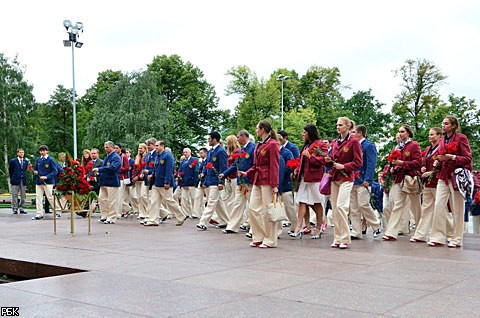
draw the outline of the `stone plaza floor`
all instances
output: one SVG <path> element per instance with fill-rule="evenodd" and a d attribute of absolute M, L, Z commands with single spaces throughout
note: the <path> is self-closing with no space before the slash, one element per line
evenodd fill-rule
<path fill-rule="evenodd" d="M 13 215 L 9 209 L 0 209 L 0 258 L 26 261 L 85 270 L 79 273 L 20 281 L 0 285 L 0 306 L 5 307 L 19 307 L 19 317 L 310 317 L 480 317 L 480 237 L 466 234 L 463 248 L 429 247 L 425 244 L 408 242 L 409 236 L 401 236 L 397 242 L 383 242 L 380 237 L 374 240 L 370 231 L 362 241 L 354 241 L 348 250 L 331 249 L 333 228 L 329 228 L 319 241 L 306 236 L 301 240 L 288 239 L 285 229 L 277 248 L 267 249 L 252 248 L 243 233 L 226 235 L 213 227 L 204 232 L 198 232 L 195 228 L 196 220 L 187 220 L 183 226 L 177 227 L 172 219 L 157 227 L 141 227 L 133 216 L 119 221 L 113 225 L 98 224 L 98 213 L 92 220 L 92 234 L 87 236 L 87 220 L 75 216 L 75 236 L 71 237 L 69 214 L 65 213 L 57 222 L 57 235 L 53 234 L 53 215 L 49 214 L 43 220 L 32 221 L 33 210 L 26 215 Z"/>

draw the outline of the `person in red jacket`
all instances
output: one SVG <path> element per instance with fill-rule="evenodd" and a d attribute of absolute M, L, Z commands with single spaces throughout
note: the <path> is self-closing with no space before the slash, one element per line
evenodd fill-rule
<path fill-rule="evenodd" d="M 436 173 L 436 169 L 433 165 L 437 158 L 438 154 L 438 146 L 442 133 L 442 129 L 436 127 L 429 130 L 429 140 L 431 145 L 426 148 L 422 155 L 422 168 L 421 166 L 422 177 L 425 181 L 425 187 L 422 193 L 422 211 L 420 220 L 418 224 L 416 224 L 415 232 L 412 238 L 410 238 L 410 242 L 427 242 L 428 238 L 430 235 L 437 187 L 438 179 Z"/>
<path fill-rule="evenodd" d="M 332 206 L 334 225 L 334 241 L 330 247 L 344 249 L 348 248 L 351 243 L 350 229 L 348 223 L 348 217 L 351 191 L 353 187 L 354 176 L 353 171 L 362 166 L 363 160 L 362 148 L 358 139 L 351 137 L 349 132 L 353 125 L 352 121 L 346 117 L 339 117 L 336 124 L 339 137 L 332 141 L 331 153 L 330 157 L 325 157 L 326 167 L 331 168 L 331 194 L 330 198 Z"/>
<path fill-rule="evenodd" d="M 294 171 L 295 175 L 300 182 L 298 192 L 296 199 L 299 205 L 297 222 L 294 233 L 289 236 L 296 238 L 301 237 L 303 232 L 302 225 L 303 220 L 308 208 L 312 207 L 316 215 L 316 228 L 312 236 L 313 239 L 319 239 L 321 235 L 321 227 L 323 223 L 323 207 L 325 203 L 325 197 L 319 192 L 319 188 L 325 169 L 325 161 L 324 156 L 319 153 L 328 154 L 328 145 L 319 139 L 317 127 L 313 124 L 307 124 L 304 128 L 303 133 L 304 145 L 300 153 L 300 166 Z"/>
<path fill-rule="evenodd" d="M 400 152 L 400 157 L 392 160 L 393 172 L 394 179 L 392 187 L 389 193 L 392 203 L 392 209 L 385 234 L 382 238 L 386 241 L 392 241 L 396 240 L 402 226 L 401 222 L 404 211 L 412 211 L 415 219 L 415 223 L 417 226 L 420 219 L 421 213 L 420 194 L 411 193 L 407 194 L 401 190 L 403 180 L 406 175 L 413 177 L 417 176 L 422 163 L 422 155 L 421 148 L 418 142 L 412 140 L 414 135 L 413 130 L 410 126 L 404 124 L 399 127 L 398 132 L 400 136 L 400 142 L 394 149 Z"/>
<path fill-rule="evenodd" d="M 249 212 L 249 216 L 251 225 L 252 239 L 250 246 L 254 247 L 269 248 L 277 246 L 277 234 L 278 222 L 273 222 L 269 221 L 267 216 L 268 204 L 272 202 L 273 197 L 278 194 L 279 178 L 279 159 L 280 153 L 275 131 L 272 128 L 271 123 L 265 120 L 261 120 L 257 125 L 256 130 L 256 134 L 262 140 L 257 143 L 254 153 L 254 164 L 247 172 L 239 171 L 238 174 L 243 177 L 247 176 L 249 180 L 252 180 L 253 187 L 250 199 Z"/>
<path fill-rule="evenodd" d="M 454 217 L 454 224 L 455 228 L 453 237 L 448 244 L 448 247 L 454 248 L 461 247 L 463 240 L 464 215 L 465 203 L 464 199 L 456 187 L 455 172 L 456 168 L 463 168 L 472 171 L 472 156 L 469 142 L 466 136 L 458 132 L 459 128 L 459 124 L 456 117 L 450 115 L 445 117 L 442 123 L 442 128 L 444 136 L 439 143 L 439 155 L 437 156 L 438 182 L 433 218 L 431 238 L 427 245 L 432 246 L 442 245 L 446 244 L 447 213 L 447 208 L 449 200 Z"/>

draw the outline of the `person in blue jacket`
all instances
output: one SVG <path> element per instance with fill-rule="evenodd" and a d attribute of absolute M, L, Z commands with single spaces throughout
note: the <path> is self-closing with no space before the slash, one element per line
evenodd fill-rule
<path fill-rule="evenodd" d="M 362 239 L 362 216 L 365 220 L 367 225 L 371 226 L 373 230 L 373 237 L 375 238 L 380 235 L 380 221 L 377 217 L 370 203 L 370 199 L 374 175 L 378 156 L 376 148 L 373 143 L 366 139 L 367 129 L 365 125 L 358 125 L 351 130 L 351 135 L 359 140 L 362 148 L 363 156 L 363 165 L 354 171 L 359 174 L 354 183 L 350 198 L 350 211 L 349 216 L 351 223 L 351 239 Z"/>
<path fill-rule="evenodd" d="M 100 189 L 99 200 L 99 204 L 101 212 L 101 217 L 99 222 L 106 224 L 114 224 L 121 208 L 122 199 L 119 195 L 120 185 L 120 176 L 121 160 L 119 155 L 114 151 L 114 143 L 111 141 L 106 141 L 104 145 L 106 155 L 102 167 L 92 169 L 94 173 L 99 175 L 99 185 Z"/>
<path fill-rule="evenodd" d="M 219 173 L 226 170 L 227 168 L 228 155 L 224 148 L 219 144 L 221 137 L 218 132 L 214 131 L 209 134 L 208 139 L 209 144 L 211 147 L 208 152 L 204 167 L 200 177 L 204 177 L 204 185 L 206 188 L 208 202 L 199 223 L 196 225 L 197 229 L 203 231 L 207 229 L 206 225 L 209 223 L 214 211 L 216 212 L 219 218 L 219 223 L 218 228 L 225 228 L 228 222 L 228 216 L 224 202 L 220 199 L 224 186 L 225 181 L 219 178 Z"/>
<path fill-rule="evenodd" d="M 300 153 L 299 149 L 297 145 L 293 143 L 288 140 L 288 134 L 286 131 L 282 130 L 281 130 L 277 133 L 280 134 L 282 137 L 282 142 L 281 140 L 282 146 L 283 147 L 284 147 L 291 151 L 295 159 L 300 157 Z"/>
<path fill-rule="evenodd" d="M 39 148 L 40 157 L 37 158 L 34 165 L 34 176 L 36 184 L 36 215 L 31 219 L 36 220 L 43 219 L 44 215 L 43 204 L 43 195 L 45 194 L 51 206 L 54 206 L 53 189 L 54 185 L 55 185 L 58 172 L 58 166 L 56 162 L 53 158 L 48 155 L 48 146 L 42 144 Z"/>
<path fill-rule="evenodd" d="M 198 158 L 192 156 L 191 149 L 189 148 L 184 148 L 183 153 L 184 159 L 181 161 L 180 166 L 178 173 L 179 178 L 181 178 L 181 204 L 182 214 L 190 216 L 188 217 L 193 217 L 193 207 L 196 191 L 196 186 L 198 182 L 198 171 L 200 164 Z"/>
<path fill-rule="evenodd" d="M 23 149 L 19 148 L 17 151 L 17 157 L 10 160 L 9 165 L 9 173 L 11 188 L 11 203 L 13 214 L 22 213 L 20 214 L 24 214 L 28 213 L 24 210 L 24 205 L 26 197 L 27 175 L 27 170 L 30 164 L 28 160 L 24 156 L 25 154 Z M 20 201 L 17 199 L 20 193 Z"/>
<path fill-rule="evenodd" d="M 155 143 L 155 147 L 157 154 L 154 173 L 155 184 L 152 190 L 150 199 L 151 203 L 151 207 L 149 212 L 148 221 L 144 223 L 144 226 L 158 226 L 160 222 L 160 209 L 162 204 L 169 212 L 173 212 L 177 220 L 176 226 L 181 226 L 188 217 L 182 214 L 179 204 L 173 197 L 174 175 L 173 171 L 174 171 L 175 160 L 171 152 L 165 151 L 165 143 L 162 139 Z"/>
<path fill-rule="evenodd" d="M 228 234 L 237 233 L 241 228 L 243 224 L 241 223 L 246 223 L 247 219 L 246 206 L 249 201 L 252 188 L 252 185 L 248 177 L 238 177 L 238 171 L 247 171 L 251 168 L 253 164 L 255 144 L 250 141 L 248 130 L 240 130 L 237 134 L 237 139 L 241 147 L 241 152 L 236 154 L 237 157 L 234 163 L 226 170 L 219 175 L 222 178 L 231 174 L 232 173 L 237 173 L 237 181 L 235 189 L 235 195 L 232 212 L 230 210 L 230 217 L 226 229 L 222 230 L 224 234 Z M 248 228 L 244 227 L 245 231 Z"/>

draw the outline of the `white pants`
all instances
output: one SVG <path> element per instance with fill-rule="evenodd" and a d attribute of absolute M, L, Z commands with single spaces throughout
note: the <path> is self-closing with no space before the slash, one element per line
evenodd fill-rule
<path fill-rule="evenodd" d="M 101 219 L 113 222 L 115 222 L 121 208 L 121 202 L 119 198 L 120 187 L 108 187 L 104 186 L 100 187 L 99 200 L 98 199 L 101 212 Z"/>
<path fill-rule="evenodd" d="M 41 185 L 36 185 L 36 215 L 37 217 L 44 216 L 43 201 L 43 195 L 45 194 L 46 197 L 50 204 L 53 210 L 54 205 L 53 190 L 53 184 L 43 184 Z"/>

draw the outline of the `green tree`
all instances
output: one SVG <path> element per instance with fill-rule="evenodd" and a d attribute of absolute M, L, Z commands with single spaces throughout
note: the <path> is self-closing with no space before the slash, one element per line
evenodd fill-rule
<path fill-rule="evenodd" d="M 434 112 L 440 101 L 438 89 L 446 78 L 435 64 L 425 59 L 408 59 L 403 66 L 394 71 L 395 76 L 401 78 L 402 91 L 397 96 L 393 106 L 392 111 L 395 116 L 395 121 L 409 124 L 418 132 L 420 129 L 427 130 L 427 118 L 429 113 Z"/>
<path fill-rule="evenodd" d="M 27 154 L 31 148 L 26 146 L 30 141 L 26 124 L 26 116 L 35 108 L 35 101 L 32 92 L 33 87 L 24 80 L 24 72 L 19 62 L 16 57 L 12 60 L 4 56 L 4 54 L 0 52 L 0 120 L 2 124 L 2 129 L 0 129 L 0 139 L 3 145 L 0 150 L 0 155 L 3 159 L 3 164 L 0 168 L 0 189 L 6 190 L 10 185 L 8 181 L 8 168 L 9 158 L 15 156 L 17 148 L 24 148 Z"/>
<path fill-rule="evenodd" d="M 177 55 L 166 56 L 166 55 L 154 57 L 153 61 L 147 67 L 147 73 L 157 87 L 157 93 L 161 96 L 167 111 L 172 120 L 169 124 L 169 131 L 176 136 L 171 142 L 169 146 L 181 153 L 183 147 L 201 144 L 205 144 L 205 136 L 212 130 L 221 130 L 225 121 L 229 116 L 229 110 L 220 110 L 218 107 L 218 100 L 213 86 L 205 80 L 203 72 L 189 62 L 183 62 L 181 58 Z"/>
<path fill-rule="evenodd" d="M 382 112 L 382 107 L 385 105 L 374 98 L 371 89 L 367 91 L 358 91 L 353 94 L 352 97 L 345 102 L 344 109 L 352 114 L 351 119 L 355 121 L 356 124 L 362 124 L 366 126 L 368 130 L 368 138 L 374 142 L 378 142 L 388 131 L 388 127 L 392 124 L 389 116 Z"/>
<path fill-rule="evenodd" d="M 109 90 L 113 86 L 124 78 L 126 76 L 120 71 L 107 70 L 99 73 L 95 84 L 88 88 L 84 95 L 79 99 L 77 105 L 79 106 L 77 110 L 77 130 L 79 145 L 79 149 L 85 148 L 87 145 L 92 146 L 92 144 L 86 139 L 89 125 L 93 118 L 94 110 L 96 106 L 99 95 Z M 93 146 L 98 147 L 103 144 L 93 145 Z"/>
<path fill-rule="evenodd" d="M 344 99 L 340 92 L 343 87 L 340 80 L 340 71 L 337 67 L 330 68 L 326 68 L 318 66 L 312 66 L 307 71 L 305 75 L 300 80 L 300 92 L 302 100 L 302 107 L 312 107 L 315 111 L 316 119 L 315 123 L 319 131 L 319 134 L 323 136 L 332 136 L 336 135 L 336 119 L 341 116 L 348 116 L 340 106 L 344 104 Z"/>

